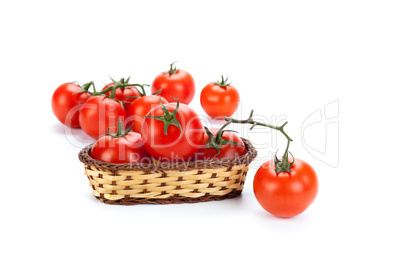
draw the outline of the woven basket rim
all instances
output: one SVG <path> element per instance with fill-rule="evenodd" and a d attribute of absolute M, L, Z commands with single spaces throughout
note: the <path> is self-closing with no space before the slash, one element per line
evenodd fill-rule
<path fill-rule="evenodd" d="M 254 160 L 257 155 L 257 151 L 249 140 L 241 138 L 245 145 L 247 151 L 244 155 L 233 158 L 206 160 L 202 160 L 183 162 L 156 162 L 147 164 L 131 163 L 116 164 L 104 162 L 93 158 L 89 155 L 89 153 L 94 143 L 88 145 L 81 150 L 78 155 L 80 161 L 84 164 L 90 166 L 95 166 L 97 169 L 114 172 L 121 170 L 122 171 L 131 171 L 138 170 L 147 172 L 151 172 L 167 170 L 178 170 L 182 171 L 198 169 L 212 169 L 224 167 L 229 167 L 244 164 L 248 165 Z"/>

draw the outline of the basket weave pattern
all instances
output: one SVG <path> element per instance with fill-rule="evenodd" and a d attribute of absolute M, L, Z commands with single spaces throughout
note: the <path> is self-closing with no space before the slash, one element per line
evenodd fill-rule
<path fill-rule="evenodd" d="M 249 165 L 256 155 L 255 149 L 248 140 L 243 139 L 247 149 L 247 153 L 242 156 L 231 159 L 200 161 L 186 163 L 172 163 L 159 166 L 155 164 L 146 167 L 135 164 L 119 164 L 105 163 L 94 159 L 89 156 L 91 145 L 84 148 L 79 155 L 79 159 L 84 163 L 85 169 L 85 173 L 89 179 L 89 183 L 93 191 L 94 196 L 104 203 L 132 205 L 142 203 L 158 203 L 162 204 L 177 203 L 191 203 L 232 198 L 241 194 L 245 180 Z"/>

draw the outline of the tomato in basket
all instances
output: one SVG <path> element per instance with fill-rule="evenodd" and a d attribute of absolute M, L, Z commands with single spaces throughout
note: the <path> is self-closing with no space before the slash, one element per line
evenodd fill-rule
<path fill-rule="evenodd" d="M 131 131 L 131 127 L 124 131 L 124 125 L 119 119 L 116 132 L 114 133 L 109 132 L 105 135 L 99 138 L 94 144 L 90 152 L 90 156 L 95 159 L 105 162 L 112 163 L 151 163 L 148 161 L 152 161 L 150 156 L 144 147 L 144 143 L 140 134 Z"/>
<path fill-rule="evenodd" d="M 195 111 L 185 104 L 180 104 L 176 98 L 177 104 L 171 103 L 161 105 L 153 109 L 148 113 L 143 122 L 141 131 L 145 142 L 145 147 L 150 154 L 159 161 L 172 161 L 176 162 L 181 161 L 185 161 L 193 157 L 197 151 L 201 149 L 203 145 L 204 130 L 201 122 Z"/>

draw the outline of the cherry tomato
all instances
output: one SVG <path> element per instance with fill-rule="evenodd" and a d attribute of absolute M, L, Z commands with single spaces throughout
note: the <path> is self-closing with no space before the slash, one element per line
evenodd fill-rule
<path fill-rule="evenodd" d="M 86 92 L 74 94 L 76 92 L 81 90 L 80 86 L 74 83 L 64 83 L 57 88 L 53 94 L 51 103 L 53 112 L 59 121 L 65 125 L 74 128 L 80 128 L 79 119 L 79 110 L 82 105 L 85 101 L 91 97 L 91 94 Z"/>
<path fill-rule="evenodd" d="M 169 103 L 163 98 L 159 96 L 154 95 L 150 95 L 148 96 L 144 96 L 137 99 L 132 102 L 127 110 L 127 126 L 131 126 L 134 122 L 133 132 L 141 133 L 141 126 L 145 116 L 147 115 L 149 111 L 156 107 L 160 105 L 160 101 L 163 105 Z"/>
<path fill-rule="evenodd" d="M 200 98 L 201 104 L 204 110 L 210 117 L 217 118 L 229 117 L 234 114 L 237 109 L 239 104 L 240 98 L 239 94 L 235 87 L 231 85 L 222 77 L 222 82 L 210 83 L 204 87 L 201 93 Z"/>
<path fill-rule="evenodd" d="M 293 165 L 290 168 L 291 172 L 286 172 L 284 171 L 276 174 L 274 161 L 265 162 L 258 170 L 255 175 L 253 185 L 256 198 L 260 204 L 265 210 L 274 215 L 280 217 L 293 217 L 305 211 L 313 202 L 318 192 L 318 182 L 316 174 L 312 167 L 308 163 L 296 158 Z"/>
<path fill-rule="evenodd" d="M 130 87 L 121 88 L 117 88 L 115 92 L 115 96 L 114 99 L 119 101 L 123 102 L 125 108 L 128 109 L 129 105 L 136 99 L 128 97 L 138 97 L 142 96 L 140 94 L 134 86 L 128 86 Z M 103 90 L 107 89 L 110 86 L 112 86 L 116 84 L 113 82 L 111 82 L 102 89 Z M 104 93 L 108 96 L 109 96 L 113 93 L 110 91 L 106 93 Z"/>
<path fill-rule="evenodd" d="M 155 158 L 160 161 L 185 161 L 193 157 L 198 150 L 202 147 L 202 143 L 204 130 L 201 122 L 197 114 L 188 105 L 176 103 L 178 104 L 169 103 L 165 106 L 161 105 L 151 110 L 147 115 L 155 118 L 148 117 L 143 120 L 141 132 L 145 142 L 145 149 Z"/>
<path fill-rule="evenodd" d="M 159 95 L 163 97 L 169 102 L 175 102 L 171 97 L 179 99 L 180 103 L 189 104 L 192 100 L 195 94 L 195 83 L 193 77 L 187 72 L 181 69 L 172 68 L 174 63 L 172 63 L 168 72 L 164 72 L 158 75 L 154 80 L 151 87 L 152 93 L 156 93 L 157 91 L 162 90 Z"/>
<path fill-rule="evenodd" d="M 126 112 L 122 105 L 118 102 L 107 97 L 101 96 L 93 96 L 86 101 L 82 106 L 80 110 L 79 116 L 79 120 L 81 127 L 85 133 L 94 138 L 97 138 L 102 135 L 107 133 L 109 127 L 114 127 L 117 123 L 120 118 L 123 122 L 126 116 Z"/>
<path fill-rule="evenodd" d="M 132 132 L 128 132 L 131 130 L 124 131 L 123 124 L 120 120 L 118 123 L 118 128 L 116 134 L 110 133 L 106 135 L 99 138 L 94 144 L 91 149 L 90 154 L 92 158 L 100 160 L 104 162 L 113 163 L 151 163 L 152 159 L 144 147 L 144 143 L 142 139 L 140 134 Z"/>
<path fill-rule="evenodd" d="M 232 158 L 244 155 L 247 151 L 242 140 L 233 132 L 224 131 L 221 138 L 224 140 L 240 144 L 241 145 L 229 144 L 222 144 L 220 147 L 219 154 L 217 149 L 213 148 L 202 148 L 197 154 L 197 160 L 201 159 L 204 160 L 210 160 L 215 158 L 219 159 L 228 158 Z M 204 132 L 203 143 L 205 146 L 209 138 L 207 132 Z M 216 137 L 219 130 L 214 128 L 209 131 Z"/>

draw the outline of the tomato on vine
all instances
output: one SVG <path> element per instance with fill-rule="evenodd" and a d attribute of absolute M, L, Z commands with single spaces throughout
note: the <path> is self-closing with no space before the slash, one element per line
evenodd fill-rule
<path fill-rule="evenodd" d="M 140 134 L 132 132 L 130 132 L 132 126 L 126 130 L 124 130 L 124 125 L 119 119 L 117 126 L 116 133 L 112 133 L 108 131 L 105 135 L 101 137 L 96 141 L 92 147 L 90 152 L 90 156 L 95 159 L 105 162 L 112 163 L 151 163 L 148 161 L 152 161 L 150 156 L 144 147 L 144 143 Z"/>
<path fill-rule="evenodd" d="M 124 107 L 122 103 L 114 99 L 114 92 L 116 88 L 113 85 L 113 87 L 106 90 L 113 90 L 112 94 L 108 97 L 102 94 L 97 93 L 97 95 L 93 96 L 86 101 L 82 106 L 79 113 L 79 120 L 81 127 L 86 134 L 96 139 L 96 138 L 107 133 L 109 128 L 116 126 L 119 119 L 125 121 L 126 116 L 126 112 Z M 94 89 L 95 93 L 97 91 Z"/>
<path fill-rule="evenodd" d="M 62 123 L 67 126 L 74 128 L 80 128 L 79 119 L 79 110 L 82 105 L 85 101 L 91 97 L 91 93 L 87 91 L 90 85 L 86 84 L 81 88 L 77 83 L 64 83 L 58 87 L 55 91 L 52 96 L 51 104 L 53 112 L 57 119 Z"/>
<path fill-rule="evenodd" d="M 292 157 L 294 161 L 289 161 L 289 146 L 292 139 L 285 133 L 284 128 L 287 122 L 280 126 L 274 126 L 255 121 L 252 118 L 253 112 L 252 110 L 249 118 L 245 120 L 238 120 L 231 118 L 224 118 L 229 123 L 252 124 L 251 129 L 257 126 L 263 126 L 280 131 L 287 139 L 287 147 L 280 161 L 275 155 L 275 159 L 264 163 L 258 170 L 254 178 L 253 186 L 256 199 L 265 210 L 274 215 L 280 217 L 293 217 L 305 211 L 313 202 L 318 192 L 318 181 L 317 176 L 313 168 L 307 163 L 302 160 Z"/>
<path fill-rule="evenodd" d="M 112 82 L 108 84 L 102 89 L 103 91 L 114 86 L 116 86 L 116 90 L 115 92 L 114 99 L 123 103 L 125 108 L 128 109 L 129 105 L 134 101 L 135 97 L 140 97 L 141 95 L 140 93 L 135 86 L 129 84 L 130 77 L 126 78 L 128 79 L 121 78 L 118 82 L 112 79 L 111 78 Z M 112 94 L 112 90 L 105 93 L 108 97 Z"/>
<path fill-rule="evenodd" d="M 145 147 L 150 154 L 159 161 L 184 161 L 193 157 L 198 150 L 202 147 L 202 143 L 204 132 L 201 121 L 195 111 L 185 104 L 179 104 L 179 100 L 176 98 L 177 104 L 169 103 L 165 105 L 161 103 L 161 105 L 153 109 L 148 113 L 143 122 L 141 131 L 145 142 Z"/>
<path fill-rule="evenodd" d="M 173 66 L 174 62 L 170 65 L 170 71 L 160 73 L 154 80 L 152 84 L 151 89 L 154 94 L 160 90 L 162 90 L 159 95 L 166 99 L 169 102 L 174 102 L 177 98 L 183 104 L 189 104 L 192 100 L 195 94 L 195 83 L 193 77 L 186 71 L 181 69 L 173 68 Z"/>
<path fill-rule="evenodd" d="M 228 117 L 234 114 L 238 107 L 240 99 L 240 96 L 236 88 L 227 82 L 228 78 L 224 79 L 222 75 L 222 80 L 206 85 L 203 89 L 200 96 L 201 105 L 204 110 L 210 117 L 215 118 L 222 118 L 226 116 Z"/>
<path fill-rule="evenodd" d="M 158 96 L 154 94 L 150 95 L 146 95 L 144 87 L 149 85 L 139 85 L 142 91 L 140 94 L 141 96 L 133 100 L 129 106 L 127 110 L 127 125 L 131 125 L 134 124 L 133 129 L 134 132 L 141 133 L 141 126 L 145 116 L 147 115 L 149 111 L 155 108 L 161 104 L 168 104 L 167 100 L 162 97 Z M 159 90 L 156 94 L 160 93 Z"/>
<path fill-rule="evenodd" d="M 288 171 L 282 171 L 278 173 L 274 170 L 277 169 L 277 163 L 273 160 L 266 162 L 260 167 L 255 175 L 253 186 L 255 195 L 259 203 L 265 210 L 278 217 L 293 217 L 305 211 L 313 202 L 318 192 L 318 183 L 317 176 L 314 170 L 309 164 L 302 160 L 296 158 L 294 159 Z"/>
<path fill-rule="evenodd" d="M 225 124 L 222 128 L 218 129 L 209 129 L 205 127 L 205 131 L 203 140 L 203 144 L 206 146 L 200 150 L 197 154 L 197 160 L 209 160 L 216 159 L 233 158 L 238 157 L 244 155 L 247 151 L 243 142 L 233 131 L 229 130 L 223 130 L 226 126 Z"/>

